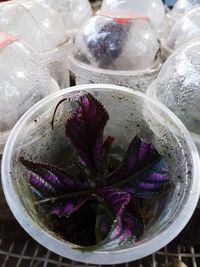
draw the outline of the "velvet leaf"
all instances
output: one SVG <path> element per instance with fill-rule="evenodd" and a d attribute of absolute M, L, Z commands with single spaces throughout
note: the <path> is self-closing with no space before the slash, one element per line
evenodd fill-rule
<path fill-rule="evenodd" d="M 60 203 L 59 201 L 58 204 L 54 204 L 54 205 L 51 209 L 50 214 L 52 215 L 56 215 L 60 217 L 62 216 L 66 216 L 68 217 L 70 216 L 76 211 L 82 207 L 88 199 L 89 198 L 78 197 L 80 198 L 72 198 L 65 200 Z"/>
<path fill-rule="evenodd" d="M 107 184 L 110 185 L 116 184 L 121 182 L 131 175 L 136 173 L 147 168 L 149 166 L 161 158 L 161 156 L 155 148 L 153 144 L 148 144 L 141 141 L 137 135 L 132 141 L 129 146 L 124 159 L 121 165 L 114 171 L 108 175 L 105 179 L 107 180 Z"/>
<path fill-rule="evenodd" d="M 137 176 L 132 179 L 131 178 L 127 184 L 126 183 L 125 189 L 134 196 L 136 197 L 145 198 L 151 198 L 153 197 L 161 194 L 168 191 L 172 185 L 168 178 L 168 171 L 166 167 L 166 165 L 163 159 L 161 159 L 149 168 L 142 172 Z"/>
<path fill-rule="evenodd" d="M 128 240 L 131 242 L 138 239 L 143 231 L 144 227 L 142 217 L 133 200 L 131 196 L 127 191 L 114 188 L 104 188 L 99 192 L 99 196 L 102 197 L 110 211 L 111 211 L 115 219 L 112 227 L 111 238 L 119 238 L 119 240 L 124 242 Z M 110 228 L 106 225 L 103 225 L 105 230 Z M 105 224 L 106 220 L 105 219 L 101 221 Z"/>
<path fill-rule="evenodd" d="M 47 164 L 43 163 L 39 163 L 26 160 L 24 158 L 20 158 L 23 165 L 28 169 L 27 174 L 32 190 L 35 194 L 37 196 L 41 195 L 40 196 L 40 198 L 51 197 L 62 194 L 63 193 L 72 192 L 76 192 L 88 187 L 86 183 L 81 183 L 77 181 L 72 177 L 64 170 L 52 165 Z"/>
<path fill-rule="evenodd" d="M 92 171 L 92 173 L 97 173 L 101 172 L 102 168 L 102 154 L 103 138 L 103 134 L 104 128 L 109 118 L 108 114 L 101 103 L 96 100 L 91 94 L 87 93 L 78 99 L 78 106 L 72 117 L 66 122 L 66 135 L 71 141 L 82 163 Z"/>

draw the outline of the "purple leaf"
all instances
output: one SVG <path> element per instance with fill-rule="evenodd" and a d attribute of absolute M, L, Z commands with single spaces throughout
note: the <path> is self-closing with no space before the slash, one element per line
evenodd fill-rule
<path fill-rule="evenodd" d="M 88 199 L 89 198 L 84 198 L 86 199 L 79 197 L 81 198 L 73 198 L 65 200 L 64 203 L 59 203 L 52 208 L 51 209 L 50 214 L 52 215 L 56 215 L 60 217 L 61 216 L 65 216 L 69 217 L 70 216 L 76 211 L 82 207 Z"/>
<path fill-rule="evenodd" d="M 105 178 L 107 181 L 107 185 L 111 185 L 122 182 L 125 179 L 131 175 L 136 173 L 144 169 L 155 162 L 161 158 L 161 156 L 157 151 L 153 145 L 154 144 L 148 144 L 143 142 L 136 136 L 130 144 L 124 159 L 121 165 L 113 172 Z"/>
<path fill-rule="evenodd" d="M 120 226 L 120 224 L 116 225 L 117 234 L 121 232 L 122 232 L 120 239 L 122 241 L 127 241 L 125 240 L 132 242 L 132 240 L 136 240 L 137 241 L 141 236 L 144 230 L 144 224 L 143 219 L 140 212 L 134 201 L 132 197 L 131 199 L 125 210 L 122 215 L 122 221 Z"/>
<path fill-rule="evenodd" d="M 143 172 L 141 172 L 138 176 L 134 176 L 132 180 L 131 178 L 124 188 L 130 193 L 134 195 L 132 196 L 143 198 L 150 198 L 161 194 L 161 193 L 169 191 L 169 190 L 172 185 L 168 177 L 168 170 L 166 169 L 166 165 L 163 159 L 162 159 Z"/>
<path fill-rule="evenodd" d="M 114 216 L 111 215 L 106 212 L 104 207 L 103 207 L 100 203 L 97 211 L 96 220 L 95 230 L 96 242 L 99 243 L 101 242 L 108 237 L 110 231 L 113 224 Z"/>
<path fill-rule="evenodd" d="M 136 240 L 140 237 L 143 231 L 144 226 L 143 225 L 143 221 L 141 215 L 134 202 L 131 196 L 127 191 L 118 189 L 116 188 L 105 188 L 101 190 L 100 189 L 99 196 L 104 199 L 103 200 L 106 204 L 107 206 L 113 214 L 115 219 L 114 222 L 114 229 L 112 230 L 111 237 L 114 238 L 119 238 L 120 241 L 125 241 L 130 240 L 128 241 Z M 106 224 L 106 229 L 108 228 Z"/>
<path fill-rule="evenodd" d="M 71 141 L 73 145 L 76 150 L 81 162 L 93 172 L 98 173 L 102 171 L 102 156 L 103 136 L 103 132 L 106 124 L 109 118 L 108 114 L 101 103 L 96 100 L 91 94 L 88 93 L 78 98 L 78 107 L 71 118 L 66 122 L 66 135 Z"/>
<path fill-rule="evenodd" d="M 85 32 L 84 38 L 89 51 L 91 53 L 99 67 L 103 68 L 107 68 L 118 58 L 119 58 L 123 50 L 123 46 L 124 46 L 128 36 L 129 36 L 128 32 L 130 28 L 130 23 L 119 24 L 114 20 L 112 20 L 105 24 L 99 24 L 96 28 L 94 32 L 92 28 L 88 35 Z M 87 56 L 85 55 L 81 55 L 85 58 L 87 58 Z M 112 33 L 114 32 L 115 34 Z"/>
<path fill-rule="evenodd" d="M 43 197 L 52 197 L 61 193 L 68 192 L 75 192 L 79 191 L 84 188 L 86 188 L 86 184 L 85 183 L 81 183 L 77 181 L 67 173 L 64 170 L 52 165 L 41 163 L 37 163 L 30 161 L 26 160 L 23 158 L 21 158 L 21 161 L 24 166 L 29 170 L 27 171 L 29 182 L 33 190 L 32 191 L 36 193 L 37 196 L 41 195 L 41 199 L 43 195 Z"/>

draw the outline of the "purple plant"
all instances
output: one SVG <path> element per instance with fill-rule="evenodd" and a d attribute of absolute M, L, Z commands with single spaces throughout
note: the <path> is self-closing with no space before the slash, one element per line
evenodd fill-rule
<path fill-rule="evenodd" d="M 77 107 L 72 117 L 66 121 L 65 128 L 65 133 L 75 150 L 77 159 L 75 166 L 76 172 L 69 173 L 66 169 L 43 163 L 37 163 L 21 158 L 21 162 L 27 168 L 27 175 L 31 189 L 37 199 L 37 203 L 46 213 L 48 217 L 48 222 L 52 229 L 71 242 L 84 246 L 94 245 L 115 238 L 123 242 L 127 241 L 132 242 L 139 239 L 143 232 L 144 224 L 139 205 L 138 199 L 150 199 L 168 191 L 171 187 L 171 183 L 168 178 L 168 172 L 163 157 L 159 154 L 154 145 L 145 143 L 136 136 L 131 142 L 125 155 L 122 161 L 116 160 L 111 152 L 114 138 L 109 136 L 104 140 L 104 129 L 109 119 L 109 115 L 101 103 L 99 103 L 91 94 L 87 93 L 78 98 L 77 103 Z"/>

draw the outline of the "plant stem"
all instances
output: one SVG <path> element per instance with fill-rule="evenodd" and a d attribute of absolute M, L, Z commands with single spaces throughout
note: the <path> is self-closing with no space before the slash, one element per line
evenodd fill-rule
<path fill-rule="evenodd" d="M 47 198 L 43 200 L 35 201 L 34 205 L 43 204 L 49 202 L 54 202 L 58 200 L 61 200 L 70 198 L 75 197 L 75 198 L 81 196 L 86 196 L 95 194 L 94 190 L 86 190 L 88 191 L 74 192 L 67 194 L 62 195 L 55 197 Z"/>

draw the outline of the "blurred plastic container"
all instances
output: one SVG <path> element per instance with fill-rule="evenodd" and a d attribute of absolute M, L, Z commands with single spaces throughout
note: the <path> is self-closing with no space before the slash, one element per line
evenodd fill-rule
<path fill-rule="evenodd" d="M 75 76 L 76 80 L 76 84 L 99 83 L 108 83 L 122 85 L 132 88 L 135 90 L 145 91 L 151 81 L 156 78 L 160 68 L 161 63 L 160 52 L 160 44 L 155 31 L 149 22 L 148 18 L 135 16 L 129 12 L 124 12 L 123 16 L 118 16 L 116 12 L 102 15 L 104 14 L 91 17 L 81 29 L 77 35 L 75 41 L 74 49 L 69 56 L 69 68 Z"/>
<path fill-rule="evenodd" d="M 0 97 L 1 101 L 0 108 L 0 165 L 4 147 L 10 133 L 13 127 L 19 119 L 29 108 L 41 99 L 50 94 L 57 91 L 60 89 L 56 82 L 51 78 L 47 69 L 44 65 L 39 57 L 34 51 L 34 50 L 25 43 L 7 34 L 1 32 L 0 35 Z M 8 207 L 0 184 L 0 219 L 7 220 L 12 220 L 14 219 Z"/>
<path fill-rule="evenodd" d="M 102 4 L 101 11 L 103 12 L 118 11 L 120 12 L 121 10 L 126 11 L 131 11 L 138 15 L 142 16 L 141 15 L 149 17 L 152 23 L 156 30 L 161 34 L 165 27 L 165 8 L 163 2 L 160 0 L 119 0 L 121 1 L 115 0 L 104 0 Z"/>
<path fill-rule="evenodd" d="M 147 93 L 155 99 L 160 101 L 175 113 L 182 121 L 191 132 L 200 152 L 200 38 L 199 41 L 189 43 L 173 52 L 172 54 L 164 64 L 158 76 L 156 81 L 148 88 Z"/>
<path fill-rule="evenodd" d="M 25 0 L 13 0 L 13 1 L 0 2 L 0 31 L 7 32 L 24 40 L 31 45 L 34 49 L 41 57 L 50 70 L 51 75 L 57 82 L 61 88 L 69 87 L 69 76 L 66 59 L 68 51 L 71 46 L 70 38 L 66 34 L 63 23 L 61 19 L 57 13 L 45 6 L 31 1 Z"/>
<path fill-rule="evenodd" d="M 57 11 L 61 17 L 64 24 L 67 35 L 74 37 L 77 32 L 82 25 L 92 14 L 92 9 L 89 1 L 87 0 L 32 0 L 33 2 L 37 2 L 43 4 L 45 4 L 50 7 Z"/>
<path fill-rule="evenodd" d="M 55 81 L 51 78 L 48 71 L 36 53 L 26 44 L 22 41 L 18 40 L 11 36 L 4 33 L 0 33 L 0 97 L 1 101 L 0 110 L 0 154 L 3 154 L 3 148 L 11 130 L 15 124 L 23 114 L 27 110 L 38 101 L 51 93 L 59 90 L 59 88 Z"/>
<path fill-rule="evenodd" d="M 195 6 L 198 5 L 200 5 L 200 0 L 177 0 L 172 10 L 167 15 L 170 20 L 174 23 L 184 15 Z"/>
<path fill-rule="evenodd" d="M 167 244 L 180 232 L 190 219 L 198 201 L 200 190 L 200 164 L 197 150 L 190 135 L 184 126 L 174 114 L 158 102 L 153 101 L 143 94 L 130 89 L 111 85 L 100 85 L 95 84 L 75 87 L 58 92 L 42 100 L 29 110 L 17 124 L 13 130 L 6 145 L 5 151 L 2 162 L 2 178 L 4 191 L 9 205 L 16 218 L 29 234 L 44 246 L 57 254 L 77 261 L 94 264 L 114 264 L 127 262 L 144 257 L 156 251 Z M 138 135 L 148 142 L 152 142 L 168 163 L 170 179 L 177 185 L 168 193 L 159 199 L 153 209 L 153 217 L 145 228 L 144 233 L 138 242 L 133 244 L 129 243 L 124 244 L 117 238 L 110 242 L 106 242 L 99 247 L 82 250 L 60 237 L 47 227 L 44 218 L 35 205 L 35 200 L 30 193 L 30 188 L 25 175 L 24 169 L 19 159 L 21 156 L 30 159 L 49 163 L 56 165 L 62 154 L 66 160 L 66 154 L 70 149 L 70 143 L 66 140 L 64 122 L 73 115 L 73 101 L 86 92 L 94 95 L 96 99 L 102 103 L 108 112 L 110 118 L 106 127 L 105 136 L 110 135 L 115 136 L 114 146 L 125 149 L 134 136 Z M 56 116 L 56 120 L 53 131 L 50 124 L 56 104 L 65 98 L 69 99 L 59 111 L 59 117 Z M 149 106 L 153 107 L 155 113 L 147 112 Z M 34 133 L 32 141 L 30 144 L 30 132 Z M 157 120 L 158 116 L 162 118 L 162 122 Z M 31 123 L 37 119 L 37 124 Z"/>
<path fill-rule="evenodd" d="M 192 40 L 193 39 L 200 38 L 200 5 L 196 6 L 187 13 L 175 23 L 167 39 L 165 44 L 167 48 L 171 51 L 175 50 L 186 43 Z"/>

